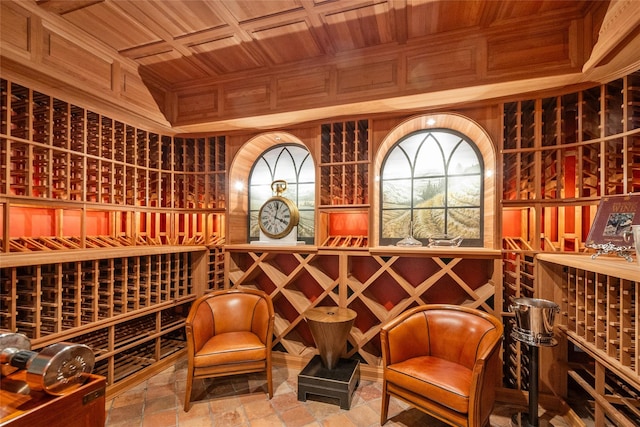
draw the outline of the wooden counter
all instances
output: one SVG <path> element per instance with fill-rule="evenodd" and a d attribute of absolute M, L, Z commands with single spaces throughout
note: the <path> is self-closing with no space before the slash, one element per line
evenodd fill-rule
<path fill-rule="evenodd" d="M 542 364 L 541 379 L 554 395 L 569 399 L 569 380 L 570 378 L 594 400 L 593 418 L 595 427 L 604 427 L 613 422 L 616 426 L 630 427 L 638 425 L 637 397 L 640 392 L 640 328 L 638 324 L 640 317 L 640 266 L 635 262 L 629 262 L 619 257 L 603 256 L 593 259 L 588 255 L 539 254 L 536 263 L 536 277 L 541 297 L 557 302 L 561 310 L 557 323 L 556 336 L 560 344 L 548 353 Z"/>
<path fill-rule="evenodd" d="M 106 382 L 104 377 L 96 375 L 90 375 L 89 380 L 83 385 L 63 396 L 56 396 L 41 392 L 32 391 L 28 394 L 22 394 L 15 391 L 27 386 L 24 380 L 27 371 L 21 370 L 1 380 L 0 395 L 0 425 L 7 427 L 88 427 L 104 426 L 105 422 L 105 390 Z"/>

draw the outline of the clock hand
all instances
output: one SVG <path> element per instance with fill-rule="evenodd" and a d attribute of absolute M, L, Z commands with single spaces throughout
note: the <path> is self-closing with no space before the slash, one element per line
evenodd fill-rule
<path fill-rule="evenodd" d="M 278 220 L 278 214 L 279 208 L 277 200 L 274 204 L 275 206 L 275 211 L 273 215 L 274 222 Z"/>

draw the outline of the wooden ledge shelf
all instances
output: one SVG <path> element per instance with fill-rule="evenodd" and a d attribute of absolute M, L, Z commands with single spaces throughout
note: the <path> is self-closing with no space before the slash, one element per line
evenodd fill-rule
<path fill-rule="evenodd" d="M 195 245 L 191 246 L 179 245 L 151 245 L 147 246 L 135 246 L 111 248 L 96 248 L 79 250 L 38 252 L 18 253 L 3 253 L 0 257 L 0 268 L 29 266 L 34 264 L 34 259 L 37 258 L 38 264 L 52 264 L 56 263 L 88 261 L 105 259 L 137 256 L 156 255 L 191 252 L 206 251 L 207 247 L 203 245 Z"/>
<path fill-rule="evenodd" d="M 246 243 L 248 244 L 232 244 L 224 245 L 224 249 L 228 251 L 249 252 L 260 252 L 289 253 L 314 253 L 318 252 L 319 247 L 314 245 L 290 245 L 268 244 L 261 244 L 257 243 L 253 244 Z"/>
<path fill-rule="evenodd" d="M 439 247 L 435 248 L 427 246 L 412 248 L 392 246 L 364 247 L 351 247 L 333 246 L 329 247 L 310 245 L 280 245 L 258 244 L 233 244 L 231 245 L 224 245 L 224 249 L 228 251 L 239 252 L 262 252 L 285 253 L 298 253 L 337 252 L 344 251 L 350 253 L 354 251 L 364 252 L 372 255 L 387 256 L 403 255 L 410 256 L 441 257 L 458 258 L 491 259 L 500 259 L 503 251 L 495 249 L 464 247 L 456 247 L 452 248 L 444 247 Z"/>
<path fill-rule="evenodd" d="M 468 247 L 429 247 L 425 246 L 419 247 L 378 246 L 378 247 L 369 248 L 369 253 L 377 255 L 401 255 L 414 256 L 437 257 L 464 258 L 473 258 L 496 259 L 500 258 L 502 254 L 501 250 L 484 248 Z"/>
<path fill-rule="evenodd" d="M 591 258 L 591 254 L 575 254 L 539 253 L 536 258 L 540 261 L 544 261 L 593 272 L 605 275 L 612 276 L 627 280 L 636 281 L 640 280 L 640 265 L 634 259 L 634 262 L 629 262 L 622 258 L 616 256 L 602 255 L 594 259 Z"/>

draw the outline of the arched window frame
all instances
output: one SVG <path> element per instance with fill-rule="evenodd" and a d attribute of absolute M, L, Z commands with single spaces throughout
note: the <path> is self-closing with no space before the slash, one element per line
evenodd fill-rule
<path fill-rule="evenodd" d="M 313 159 L 307 147 L 298 143 L 281 143 L 264 150 L 253 163 L 248 177 L 248 222 L 247 227 L 248 241 L 259 241 L 258 213 L 263 203 L 273 195 L 270 188 L 273 181 L 280 179 L 287 178 L 287 189 L 283 196 L 294 201 L 300 213 L 300 222 L 298 226 L 298 240 L 303 241 L 308 244 L 314 244 L 315 222 L 315 167 Z M 278 174 L 278 163 L 283 155 L 288 155 L 295 168 L 286 177 Z M 269 183 L 261 182 L 253 182 L 254 172 L 259 164 L 265 165 L 269 171 L 270 179 Z M 304 157 L 297 157 L 290 152 L 289 147 L 295 147 L 305 151 Z M 301 180 L 305 168 L 311 168 L 307 176 L 313 179 Z M 267 159 L 276 150 L 280 150 L 274 161 Z M 303 192 L 303 187 L 308 189 Z M 292 175 L 296 179 L 291 179 Z"/>
<path fill-rule="evenodd" d="M 478 161 L 479 171 L 473 174 L 479 178 L 480 191 L 478 204 L 470 207 L 479 209 L 479 219 L 477 231 L 477 236 L 463 240 L 463 246 L 469 246 L 482 247 L 486 245 L 485 233 L 487 229 L 484 223 L 485 214 L 486 188 L 485 165 L 484 160 L 487 155 L 485 146 L 484 150 L 465 134 L 457 130 L 446 127 L 439 128 L 426 126 L 416 128 L 416 125 L 427 124 L 427 117 L 420 117 L 407 121 L 415 128 L 405 132 L 395 130 L 390 133 L 390 137 L 396 136 L 397 141 L 386 141 L 388 148 L 379 162 L 380 166 L 378 221 L 378 240 L 381 245 L 392 245 L 408 235 L 411 231 L 408 222 L 406 228 L 397 236 L 383 236 L 383 230 L 385 222 L 384 210 L 384 170 L 388 158 L 396 147 L 409 138 L 421 133 L 426 134 L 425 139 L 421 144 L 425 144 L 429 135 L 439 132 L 443 132 L 458 137 L 472 148 Z M 414 196 L 412 187 L 411 195 L 410 218 L 414 217 Z M 415 237 L 424 244 L 428 244 L 428 237 L 423 232 L 422 236 Z M 444 178 L 446 182 L 444 188 L 448 188 L 447 181 L 449 176 L 457 176 L 445 170 Z M 450 209 L 457 209 L 464 208 L 464 206 L 451 207 L 446 204 L 444 208 L 448 215 Z M 460 122 L 468 120 L 456 115 L 454 122 Z M 482 130 L 475 124 L 474 135 Z M 489 142 L 482 131 L 482 142 Z M 411 174 L 412 185 L 415 177 L 412 169 Z M 493 157 L 490 162 L 493 166 Z"/>

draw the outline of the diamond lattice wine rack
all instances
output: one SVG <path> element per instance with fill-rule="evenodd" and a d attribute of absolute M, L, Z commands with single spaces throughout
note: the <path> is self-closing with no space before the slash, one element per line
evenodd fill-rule
<path fill-rule="evenodd" d="M 346 356 L 358 358 L 370 368 L 377 368 L 381 358 L 378 335 L 381 325 L 408 308 L 425 303 L 449 303 L 477 307 L 493 313 L 496 274 L 500 274 L 500 251 L 474 248 L 455 248 L 441 251 L 428 248 L 410 250 L 393 247 L 385 247 L 344 251 L 313 247 L 259 247 L 255 245 L 230 245 L 225 248 L 227 259 L 228 285 L 261 289 L 272 296 L 276 310 L 274 348 L 294 357 L 309 358 L 315 351 L 314 342 L 303 316 L 305 310 L 318 306 L 334 306 L 351 308 L 358 313 L 348 339 Z"/>

